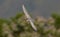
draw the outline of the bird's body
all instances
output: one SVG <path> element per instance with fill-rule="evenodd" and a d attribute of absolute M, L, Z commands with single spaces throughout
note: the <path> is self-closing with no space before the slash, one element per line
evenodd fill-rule
<path fill-rule="evenodd" d="M 37 29 L 34 24 L 32 20 L 31 19 L 31 18 L 28 14 L 27 10 L 25 9 L 24 4 L 22 7 L 25 15 L 27 18 L 27 19 L 30 23 L 32 27 L 36 32 L 37 30 Z"/>

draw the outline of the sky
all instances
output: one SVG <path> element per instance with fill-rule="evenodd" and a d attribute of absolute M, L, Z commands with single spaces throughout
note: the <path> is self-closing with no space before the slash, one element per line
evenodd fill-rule
<path fill-rule="evenodd" d="M 46 17 L 46 18 L 50 16 L 52 12 L 55 12 L 60 13 L 60 0 L 0 0 L 0 18 L 8 18 L 12 16 L 15 16 L 18 12 L 22 12 L 23 11 L 22 8 L 23 3 L 24 4 L 29 13 L 30 14 L 34 17 L 38 16 L 42 16 Z"/>

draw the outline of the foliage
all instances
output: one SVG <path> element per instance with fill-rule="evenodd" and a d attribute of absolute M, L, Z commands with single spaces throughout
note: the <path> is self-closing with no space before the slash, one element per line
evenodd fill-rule
<path fill-rule="evenodd" d="M 60 15 L 56 13 L 53 13 L 52 16 L 55 20 L 55 26 L 58 30 L 60 27 Z"/>
<path fill-rule="evenodd" d="M 55 20 L 55 22 L 52 26 L 50 23 L 46 23 L 46 27 L 45 24 L 44 20 L 42 23 L 41 21 L 43 20 L 39 21 L 36 21 L 34 18 L 34 23 L 37 29 L 37 32 L 33 30 L 33 29 L 30 24 L 29 21 L 28 22 L 24 14 L 22 13 L 18 13 L 15 17 L 11 17 L 9 20 L 5 19 L 0 19 L 0 37 L 11 37 L 7 35 L 11 35 L 10 34 L 11 33 L 12 36 L 13 35 L 15 37 L 35 37 L 33 36 L 38 37 L 51 37 L 49 36 L 56 37 L 60 37 L 60 31 L 59 33 L 60 25 L 60 15 L 55 13 L 52 14 L 52 16 Z M 9 31 L 10 33 L 6 34 L 5 35 L 7 36 L 2 35 L 5 33 L 3 33 L 3 28 L 2 28 L 4 24 L 5 22 L 6 24 L 9 28 L 9 29 L 8 33 Z M 47 21 L 48 21 L 48 20 L 47 19 Z M 46 28 L 46 29 L 45 30 L 45 28 Z"/>

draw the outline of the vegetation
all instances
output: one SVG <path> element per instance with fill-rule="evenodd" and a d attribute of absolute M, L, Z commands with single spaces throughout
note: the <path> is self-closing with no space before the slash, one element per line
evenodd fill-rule
<path fill-rule="evenodd" d="M 60 15 L 56 13 L 53 13 L 52 16 L 55 20 L 55 27 L 58 29 L 60 29 Z"/>
<path fill-rule="evenodd" d="M 18 13 L 15 17 L 11 17 L 9 20 L 5 19 L 0 19 L 0 37 L 60 37 L 60 15 L 55 13 L 52 14 L 52 17 L 46 20 L 47 19 L 39 17 L 35 19 L 34 18 L 34 23 L 38 30 L 37 32 L 33 30 L 30 24 L 27 20 L 26 16 L 22 13 Z"/>

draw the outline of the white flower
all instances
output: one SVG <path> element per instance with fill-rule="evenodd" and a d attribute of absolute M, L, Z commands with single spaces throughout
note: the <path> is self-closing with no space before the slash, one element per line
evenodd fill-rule
<path fill-rule="evenodd" d="M 31 33 L 32 37 L 39 37 L 41 35 L 36 32 L 33 32 Z"/>
<path fill-rule="evenodd" d="M 3 23 L 3 33 L 9 33 L 10 31 L 9 26 L 5 23 Z"/>
<path fill-rule="evenodd" d="M 17 25 L 13 22 L 12 21 L 11 26 L 13 30 L 17 30 Z"/>
<path fill-rule="evenodd" d="M 38 21 L 36 22 L 45 22 L 47 20 L 41 16 L 42 17 L 37 16 L 36 20 Z"/>
<path fill-rule="evenodd" d="M 46 23 L 41 23 L 40 22 L 39 27 L 44 27 L 44 24 Z"/>
<path fill-rule="evenodd" d="M 50 34 L 48 34 L 48 37 L 54 37 Z"/>
<path fill-rule="evenodd" d="M 46 19 L 41 16 L 40 18 L 39 15 L 36 19 L 36 24 L 38 24 L 38 26 L 43 27 L 45 22 L 46 22 Z"/>
<path fill-rule="evenodd" d="M 10 33 L 9 32 L 8 37 L 12 37 L 14 36 Z"/>
<path fill-rule="evenodd" d="M 47 22 L 50 24 L 54 24 L 55 20 L 51 17 L 47 19 L 49 20 Z"/>
<path fill-rule="evenodd" d="M 58 29 L 57 32 L 57 34 L 60 34 L 60 29 Z"/>

